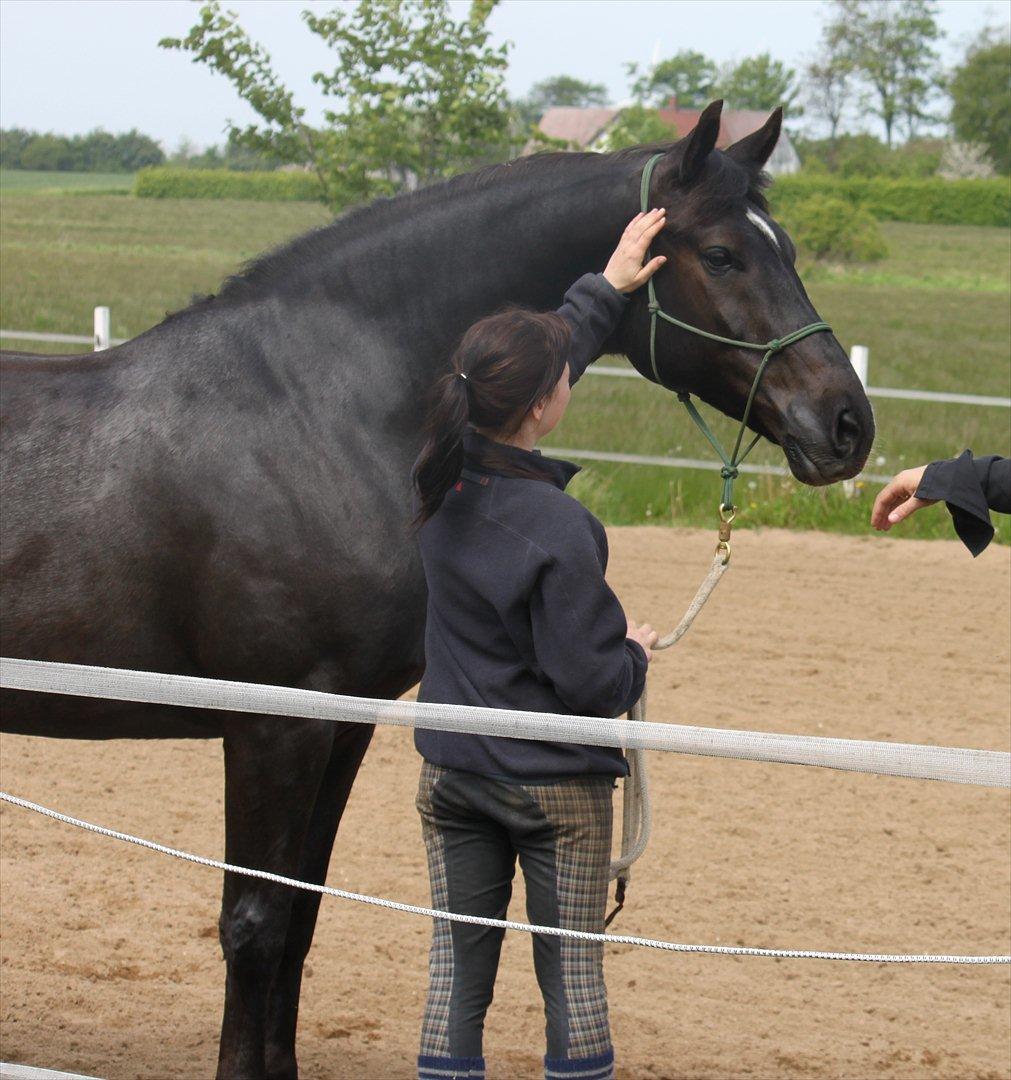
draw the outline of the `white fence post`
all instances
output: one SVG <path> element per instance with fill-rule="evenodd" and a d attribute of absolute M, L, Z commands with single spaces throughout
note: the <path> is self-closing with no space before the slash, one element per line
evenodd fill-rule
<path fill-rule="evenodd" d="M 98 306 L 94 308 L 93 335 L 93 345 L 94 351 L 101 351 L 110 348 L 111 326 L 110 308 L 105 306 Z"/>
<path fill-rule="evenodd" d="M 861 345 L 852 345 L 850 353 L 850 361 L 865 391 L 868 386 L 869 352 L 868 347 Z M 855 480 L 845 480 L 843 486 L 845 496 L 852 498 L 856 493 Z"/>
<path fill-rule="evenodd" d="M 868 347 L 861 345 L 854 345 L 851 347 L 850 358 L 853 367 L 863 387 L 866 391 L 868 384 L 869 354 Z"/>

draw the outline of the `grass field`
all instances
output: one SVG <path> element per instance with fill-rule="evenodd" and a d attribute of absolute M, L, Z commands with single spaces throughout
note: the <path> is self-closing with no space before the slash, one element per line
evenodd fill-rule
<path fill-rule="evenodd" d="M 0 325 L 7 329 L 89 334 L 92 308 L 99 303 L 111 306 L 113 337 L 133 337 L 195 294 L 214 290 L 226 273 L 270 245 L 326 221 L 326 211 L 316 204 L 138 200 L 84 191 L 60 196 L 23 189 L 9 194 L 5 172 L 0 207 Z M 1003 228 L 884 224 L 890 257 L 870 267 L 809 267 L 803 270 L 813 301 L 846 347 L 858 341 L 871 349 L 870 382 L 874 385 L 1008 396 L 1011 391 L 1009 284 L 1011 232 Z M 644 381 L 587 377 L 552 444 L 650 454 L 711 458 L 711 453 L 670 394 Z M 883 474 L 972 447 L 976 452 L 1011 454 L 1011 418 L 1007 409 L 876 400 L 879 435 L 867 470 Z M 709 524 L 718 492 L 719 480 L 711 473 L 593 463 L 577 477 L 571 490 L 610 523 Z M 787 525 L 864 532 L 874 484 L 848 499 L 839 486 L 815 491 L 777 477 L 759 476 L 739 481 L 743 525 Z M 946 513 L 920 513 L 903 532 L 910 536 L 950 536 Z M 752 460 L 782 464 L 782 457 L 774 447 L 758 447 Z M 1006 517 L 1000 527 L 1005 542 L 1010 536 Z M 74 174 L 19 174 L 51 178 Z"/>
<path fill-rule="evenodd" d="M 94 173 L 0 169 L 0 191 L 3 195 L 27 193 L 34 194 L 61 194 L 80 191 L 129 194 L 133 187 L 134 177 L 133 173 Z"/>

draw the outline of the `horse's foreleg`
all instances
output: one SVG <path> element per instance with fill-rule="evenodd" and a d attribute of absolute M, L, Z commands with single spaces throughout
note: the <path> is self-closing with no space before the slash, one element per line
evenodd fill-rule
<path fill-rule="evenodd" d="M 226 861 L 293 877 L 298 875 L 302 850 L 333 740 L 334 729 L 329 723 L 242 715 L 229 723 L 225 736 Z M 268 1000 L 283 957 L 293 901 L 292 889 L 251 878 L 225 874 L 220 927 L 221 942 L 227 966 L 225 1002 L 218 1062 L 218 1078 L 264 1078 Z"/>
<path fill-rule="evenodd" d="M 321 898 L 320 894 L 300 891 L 294 896 L 284 953 L 269 1002 L 266 1041 L 266 1072 L 270 1080 L 293 1080 L 297 1075 L 295 1040 L 304 960 L 311 945 Z M 325 881 L 335 835 L 356 775 L 372 735 L 372 726 L 351 724 L 335 729 L 333 746 L 321 784 L 303 850 L 299 873 L 303 880 L 320 883 Z"/>

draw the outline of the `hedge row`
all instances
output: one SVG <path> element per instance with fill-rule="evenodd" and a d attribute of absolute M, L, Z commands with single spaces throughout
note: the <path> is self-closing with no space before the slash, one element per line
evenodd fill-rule
<path fill-rule="evenodd" d="M 1007 178 L 947 181 L 940 179 L 838 179 L 829 177 L 797 175 L 778 178 L 769 192 L 774 210 L 786 212 L 813 196 L 836 198 L 863 207 L 877 219 L 936 224 L 1011 226 L 1011 191 Z M 150 167 L 138 171 L 133 192 L 139 197 L 164 198 L 242 199 L 272 201 L 320 200 L 321 194 L 319 182 L 313 174 L 302 171 L 256 171 L 242 172 L 224 169 L 183 169 L 168 167 Z"/>
<path fill-rule="evenodd" d="M 134 194 L 139 197 L 157 198 L 230 199 L 273 201 L 320 201 L 321 191 L 319 182 L 314 174 L 302 171 L 254 171 L 242 172 L 225 169 L 199 169 L 163 167 L 151 167 L 138 171 L 134 186 Z"/>
<path fill-rule="evenodd" d="M 770 200 L 775 211 L 787 212 L 801 202 L 814 196 L 837 198 L 863 207 L 877 219 L 930 224 L 951 224 L 1011 227 L 1011 187 L 1007 178 L 950 181 L 937 178 L 921 179 L 892 179 L 882 178 L 841 180 L 828 177 L 795 175 L 778 178 L 770 189 Z"/>

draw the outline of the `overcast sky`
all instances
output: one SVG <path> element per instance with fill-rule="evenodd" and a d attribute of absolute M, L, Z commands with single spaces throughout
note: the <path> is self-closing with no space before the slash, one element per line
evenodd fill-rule
<path fill-rule="evenodd" d="M 226 82 L 181 54 L 157 48 L 161 36 L 182 36 L 197 17 L 198 6 L 186 0 L 0 0 L 0 125 L 78 134 L 99 126 L 114 132 L 136 127 L 173 149 L 184 136 L 201 145 L 222 141 L 225 121 L 250 122 L 254 117 Z M 561 72 L 605 84 L 614 102 L 627 96 L 626 62 L 647 63 L 657 48 L 661 57 L 689 47 L 723 62 L 765 50 L 798 68 L 816 47 L 826 6 L 818 0 L 506 0 L 492 15 L 493 38 L 513 42 L 508 77 L 509 93 L 518 97 L 539 80 Z M 223 6 L 239 13 L 242 26 L 268 49 L 283 80 L 296 91 L 296 100 L 309 106 L 309 120 L 317 116 L 320 98 L 309 80 L 313 71 L 326 68 L 331 56 L 298 18 L 302 9 L 329 10 L 335 3 L 300 0 L 232 0 Z M 984 23 L 1007 22 L 1009 4 L 969 0 L 941 0 L 939 21 L 947 34 L 942 51 L 949 64 Z M 459 15 L 470 5 L 453 0 Z"/>

